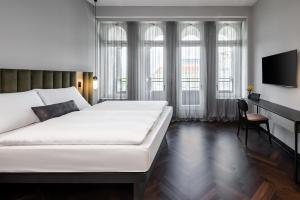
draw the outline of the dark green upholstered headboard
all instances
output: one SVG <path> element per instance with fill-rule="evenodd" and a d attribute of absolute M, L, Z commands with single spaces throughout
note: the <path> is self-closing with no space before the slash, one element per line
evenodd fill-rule
<path fill-rule="evenodd" d="M 0 69 L 0 93 L 7 93 L 22 92 L 27 91 L 33 89 L 47 89 L 64 88 L 74 86 L 78 88 L 78 89 L 86 100 L 91 104 L 93 103 L 93 93 L 92 82 L 93 72 L 86 72 L 64 71 L 57 71 L 35 70 L 11 69 Z M 78 87 L 78 86 L 80 81 L 82 87 Z"/>

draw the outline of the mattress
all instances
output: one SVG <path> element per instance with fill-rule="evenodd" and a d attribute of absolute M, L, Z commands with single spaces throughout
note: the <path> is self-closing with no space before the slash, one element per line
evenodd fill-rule
<path fill-rule="evenodd" d="M 105 101 L 105 102 L 97 104 L 84 110 L 110 110 L 125 111 L 149 111 L 162 110 L 166 105 L 167 107 L 168 103 L 167 101 Z"/>
<path fill-rule="evenodd" d="M 172 107 L 165 107 L 159 118 L 141 145 L 45 145 L 23 146 L 0 146 L 0 172 L 4 173 L 17 172 L 99 172 L 144 172 L 148 171 L 155 157 L 166 132 L 172 117 Z"/>
<path fill-rule="evenodd" d="M 163 110 L 163 108 L 160 110 L 142 111 L 134 110 L 124 110 L 120 111 L 116 110 L 94 110 L 73 112 L 57 118 L 55 118 L 10 132 L 5 133 L 0 135 L 0 146 L 31 145 L 81 145 L 98 145 L 119 144 L 128 145 L 133 144 L 137 145 L 142 143 L 156 122 Z"/>

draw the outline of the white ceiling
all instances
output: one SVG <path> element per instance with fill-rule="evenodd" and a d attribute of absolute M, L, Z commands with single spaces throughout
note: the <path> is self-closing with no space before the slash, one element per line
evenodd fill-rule
<path fill-rule="evenodd" d="M 251 6 L 258 0 L 98 0 L 98 6 Z M 94 0 L 88 0 L 89 2 L 94 3 Z"/>

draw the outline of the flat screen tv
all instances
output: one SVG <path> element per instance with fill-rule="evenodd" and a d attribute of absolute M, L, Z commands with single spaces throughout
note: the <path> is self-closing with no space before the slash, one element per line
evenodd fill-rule
<path fill-rule="evenodd" d="M 297 67 L 298 59 L 297 50 L 287 52 L 278 54 L 262 58 L 262 75 L 263 83 L 266 84 L 271 84 L 283 86 L 288 87 L 297 87 Z"/>

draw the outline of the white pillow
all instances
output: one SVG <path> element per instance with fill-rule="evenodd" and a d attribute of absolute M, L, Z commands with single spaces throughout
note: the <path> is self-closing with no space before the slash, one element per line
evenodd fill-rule
<path fill-rule="evenodd" d="M 39 122 L 39 120 L 30 107 L 44 106 L 43 102 L 35 91 L 27 91 L 29 92 L 11 93 L 6 93 L 0 94 L 0 133 L 2 133 L 20 128 L 21 128 L 34 123 Z"/>
<path fill-rule="evenodd" d="M 84 109 L 85 108 L 90 107 L 90 104 L 86 101 L 75 87 L 68 87 L 70 88 L 51 89 L 36 89 L 36 90 L 38 94 L 41 98 L 43 102 L 47 105 L 55 104 L 64 102 L 68 101 L 73 100 L 80 110 Z"/>

